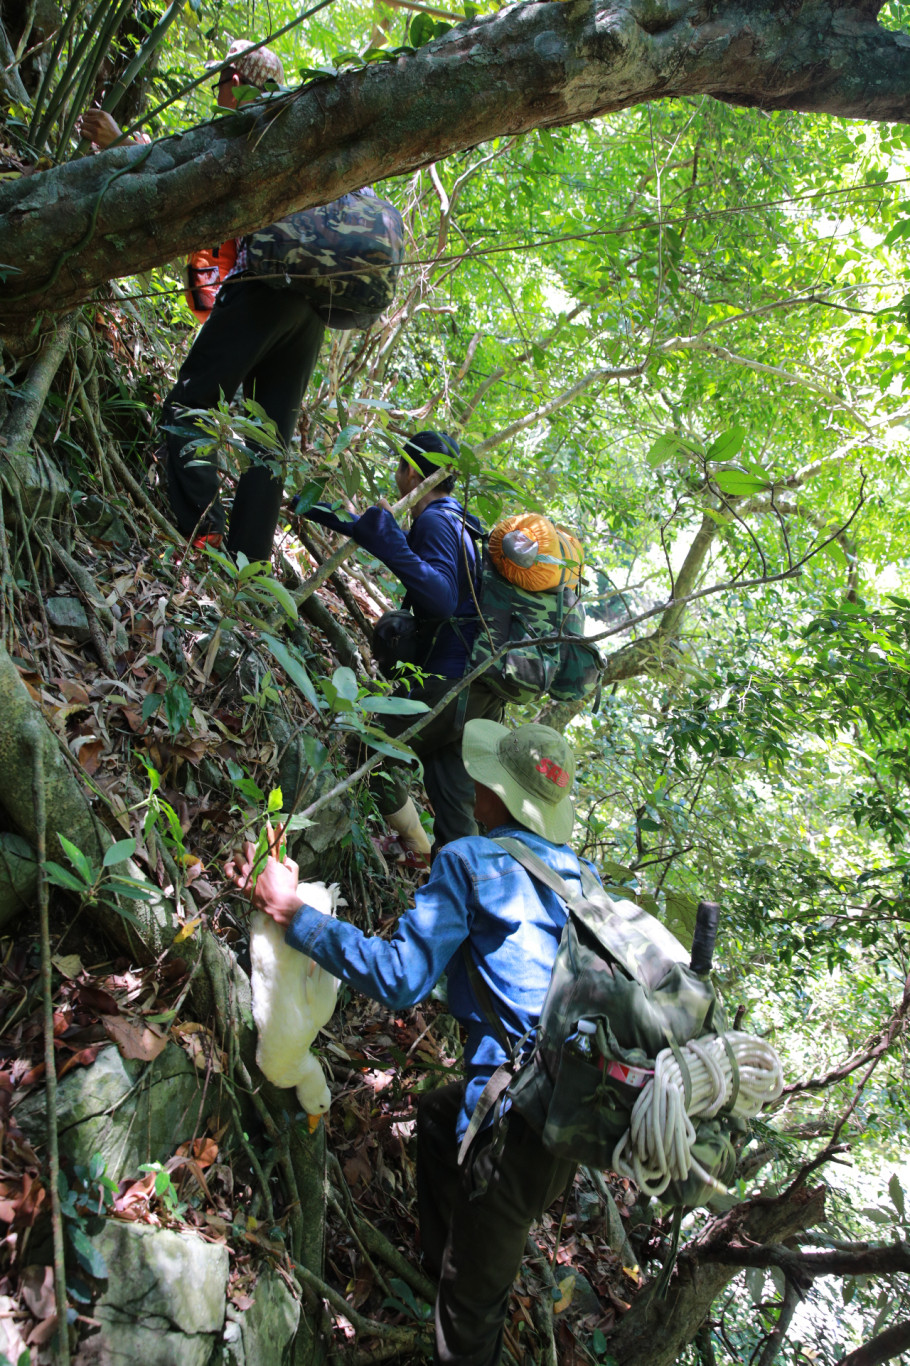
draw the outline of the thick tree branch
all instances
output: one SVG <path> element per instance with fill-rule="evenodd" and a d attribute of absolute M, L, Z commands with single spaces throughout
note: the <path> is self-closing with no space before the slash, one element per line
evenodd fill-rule
<path fill-rule="evenodd" d="M 6 184 L 0 190 L 0 258 L 18 271 L 7 295 L 7 315 L 23 325 L 36 308 L 63 312 L 109 277 L 160 265 L 191 248 L 256 228 L 298 207 L 323 202 L 360 185 L 419 168 L 496 136 L 517 135 L 535 127 L 567 125 L 654 99 L 706 94 L 733 104 L 902 121 L 910 119 L 910 38 L 879 27 L 871 13 L 829 0 L 796 7 L 733 4 L 707 9 L 687 0 L 573 0 L 573 4 L 532 2 L 462 24 L 412 55 L 326 80 L 145 148 L 124 146 Z"/>
<path fill-rule="evenodd" d="M 658 1299 L 650 1286 L 636 1297 L 629 1312 L 623 1316 L 610 1339 L 610 1353 L 625 1366 L 673 1366 L 685 1346 L 692 1342 L 720 1292 L 736 1273 L 736 1268 L 711 1256 L 715 1250 L 735 1243 L 739 1245 L 780 1243 L 824 1219 L 824 1187 L 813 1190 L 789 1191 L 773 1199 L 762 1198 L 739 1205 L 721 1217 L 713 1220 L 680 1253 L 667 1300 Z"/>
<path fill-rule="evenodd" d="M 877 1366 L 896 1357 L 910 1349 L 910 1321 L 906 1321 L 891 1326 L 862 1346 L 841 1359 L 837 1366 Z"/>
<path fill-rule="evenodd" d="M 765 1269 L 776 1267 L 802 1286 L 819 1276 L 876 1275 L 910 1272 L 910 1244 L 898 1242 L 885 1246 L 868 1245 L 852 1250 L 796 1251 L 781 1244 L 746 1246 L 736 1244 L 713 1246 L 704 1253 L 706 1259 L 737 1267 Z"/>

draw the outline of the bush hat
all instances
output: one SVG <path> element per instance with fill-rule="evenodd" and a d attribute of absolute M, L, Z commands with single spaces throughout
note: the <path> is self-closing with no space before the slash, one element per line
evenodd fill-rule
<path fill-rule="evenodd" d="M 205 62 L 206 69 L 222 66 L 227 62 L 245 83 L 262 90 L 270 80 L 280 86 L 284 84 L 283 64 L 277 54 L 267 47 L 259 47 L 252 51 L 248 50 L 255 45 L 249 40 L 239 39 L 231 43 L 224 58 Z"/>
<path fill-rule="evenodd" d="M 462 749 L 463 762 L 470 777 L 499 795 L 512 816 L 521 824 L 554 843 L 566 843 L 574 822 L 574 809 L 571 798 L 575 769 L 574 754 L 562 735 L 551 727 L 533 723 L 512 729 L 486 718 L 467 721 L 464 729 Z"/>

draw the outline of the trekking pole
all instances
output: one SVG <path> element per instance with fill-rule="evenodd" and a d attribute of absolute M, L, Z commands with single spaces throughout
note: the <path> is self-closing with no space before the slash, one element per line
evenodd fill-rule
<path fill-rule="evenodd" d="M 719 903 L 701 901 L 697 908 L 690 963 L 691 970 L 701 977 L 707 977 L 711 970 L 720 912 Z"/>

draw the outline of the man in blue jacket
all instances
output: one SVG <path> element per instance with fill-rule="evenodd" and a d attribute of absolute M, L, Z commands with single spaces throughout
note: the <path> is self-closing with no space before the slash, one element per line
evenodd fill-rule
<path fill-rule="evenodd" d="M 477 551 L 469 529 L 478 532 L 478 525 L 452 493 L 456 476 L 451 475 L 414 506 L 410 530 L 405 534 L 386 505 L 371 506 L 355 521 L 344 521 L 320 504 L 304 513 L 307 518 L 349 536 L 389 567 L 407 589 L 403 607 L 410 610 L 416 623 L 416 650 L 412 660 L 429 675 L 420 686 L 411 686 L 406 695 L 433 708 L 464 674 L 478 623 L 473 581 L 477 575 Z M 461 741 L 465 720 L 480 718 L 500 720 L 504 703 L 481 682 L 471 684 L 466 701 L 459 693 L 415 738 L 411 745 L 423 765 L 426 790 L 434 811 L 434 848 L 478 831 L 472 814 L 474 790 L 461 758 Z M 430 852 L 408 793 L 408 784 L 401 767 L 385 772 L 370 785 L 380 812 L 414 852 Z M 399 496 L 404 498 L 440 466 L 439 456 L 457 458 L 458 442 L 448 434 L 425 430 L 407 441 L 395 475 Z M 415 718 L 383 717 L 383 727 L 393 735 L 407 728 Z"/>
<path fill-rule="evenodd" d="M 530 1226 L 567 1185 L 572 1164 L 552 1156 L 517 1111 L 477 1132 L 460 1167 L 457 1152 L 484 1086 L 507 1056 L 496 1025 L 500 1020 L 513 1048 L 538 1025 L 567 911 L 564 902 L 494 841 L 506 835 L 522 842 L 580 894 L 580 862 L 566 843 L 574 820 L 571 792 L 575 768 L 573 753 L 559 732 L 533 723 L 513 730 L 480 718 L 466 723 L 463 761 L 476 786 L 475 815 L 489 833 L 460 839 L 439 851 L 430 878 L 387 942 L 299 903 L 296 865 L 270 856 L 251 893 L 253 904 L 286 928 L 286 942 L 368 996 L 398 1010 L 425 998 L 443 971 L 447 972 L 449 1008 L 465 1029 L 464 1080 L 423 1094 L 419 1099 L 417 1184 L 422 1247 L 427 1266 L 438 1278 L 435 1363 L 439 1366 L 496 1366 L 500 1358 L 509 1293 L 520 1266 Z M 238 886 L 247 890 L 253 871 L 253 846 L 249 843 L 225 870 Z M 465 957 L 469 955 L 498 1020 L 489 1019 L 476 995 Z"/>

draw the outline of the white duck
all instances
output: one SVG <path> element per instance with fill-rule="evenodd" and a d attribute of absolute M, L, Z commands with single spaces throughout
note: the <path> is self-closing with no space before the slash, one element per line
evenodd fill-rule
<path fill-rule="evenodd" d="M 284 930 L 269 916 L 257 911 L 251 919 L 251 950 L 253 1017 L 258 1030 L 257 1063 L 268 1080 L 280 1087 L 295 1087 L 300 1104 L 308 1116 L 311 1133 L 329 1108 L 331 1097 L 321 1065 L 309 1050 L 319 1030 L 325 1026 L 333 1013 L 340 981 L 284 941 Z M 339 897 L 338 884 L 300 883 L 297 889 L 301 902 L 328 915 L 335 915 L 337 906 L 346 904 Z"/>

